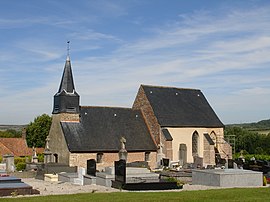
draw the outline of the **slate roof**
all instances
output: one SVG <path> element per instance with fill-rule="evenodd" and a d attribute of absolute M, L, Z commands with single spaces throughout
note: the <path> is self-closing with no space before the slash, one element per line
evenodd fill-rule
<path fill-rule="evenodd" d="M 23 138 L 0 138 L 0 154 L 1 156 L 7 154 L 12 154 L 15 156 L 32 156 L 33 153 L 32 148 L 30 148 L 28 147 L 25 139 Z M 43 153 L 44 149 L 42 148 L 36 148 L 36 152 L 39 153 Z"/>
<path fill-rule="evenodd" d="M 168 130 L 169 129 L 162 129 L 163 134 L 166 140 L 168 141 L 172 141 L 173 139 L 171 135 Z"/>
<path fill-rule="evenodd" d="M 66 60 L 64 69 L 61 81 L 58 92 L 59 93 L 63 92 L 61 91 L 66 91 L 68 93 L 73 93 L 75 90 L 75 86 L 74 84 L 72 72 L 70 59 L 68 55 Z"/>
<path fill-rule="evenodd" d="M 142 85 L 142 87 L 158 121 L 161 127 L 224 127 L 224 126 L 217 116 L 214 111 L 211 107 L 201 91 L 197 89 L 186 89 L 170 87 L 162 87 L 154 86 Z"/>
<path fill-rule="evenodd" d="M 61 122 L 62 129 L 70 152 L 118 152 L 120 148 L 120 139 L 122 136 L 126 138 L 126 147 L 127 151 L 156 151 L 156 146 L 151 137 L 140 110 L 135 110 L 128 108 L 100 107 L 81 107 L 80 114 L 81 122 Z"/>

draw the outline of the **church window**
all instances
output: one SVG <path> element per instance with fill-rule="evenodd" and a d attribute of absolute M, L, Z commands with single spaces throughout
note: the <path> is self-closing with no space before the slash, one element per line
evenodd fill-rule
<path fill-rule="evenodd" d="M 199 136 L 197 132 L 198 131 L 195 131 L 192 136 L 192 156 L 198 156 L 199 144 Z"/>

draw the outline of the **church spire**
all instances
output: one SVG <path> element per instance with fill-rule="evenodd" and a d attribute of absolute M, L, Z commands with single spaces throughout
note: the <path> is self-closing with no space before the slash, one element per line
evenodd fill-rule
<path fill-rule="evenodd" d="M 79 96 L 77 92 L 75 91 L 75 87 L 73 79 L 72 71 L 69 53 L 69 44 L 70 42 L 68 40 L 67 56 L 61 81 L 60 84 L 58 92 L 54 95 L 54 104 L 53 113 L 59 113 L 63 112 L 74 113 L 78 113 L 79 109 Z"/>

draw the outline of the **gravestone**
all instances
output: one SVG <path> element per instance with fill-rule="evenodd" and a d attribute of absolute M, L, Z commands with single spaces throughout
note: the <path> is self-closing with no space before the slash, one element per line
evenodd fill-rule
<path fill-rule="evenodd" d="M 194 168 L 202 168 L 203 166 L 203 158 L 202 158 L 198 156 L 194 156 L 193 159 L 194 157 Z"/>
<path fill-rule="evenodd" d="M 121 147 L 118 154 L 119 156 L 119 160 L 125 160 L 126 161 L 127 160 L 127 156 L 128 154 L 126 148 L 125 149 L 126 139 L 123 137 L 120 139 Z"/>
<path fill-rule="evenodd" d="M 115 181 L 117 181 L 122 183 L 126 183 L 126 161 L 121 159 L 119 161 L 115 161 Z"/>
<path fill-rule="evenodd" d="M 50 151 L 49 144 L 49 139 L 47 136 L 46 141 L 46 143 L 44 153 L 44 163 L 47 164 L 51 162 L 52 162 L 52 152 Z"/>
<path fill-rule="evenodd" d="M 14 156 L 13 154 L 5 154 L 7 155 L 3 155 L 3 162 L 6 163 L 6 168 L 7 172 L 13 172 L 15 171 Z"/>
<path fill-rule="evenodd" d="M 179 158 L 180 166 L 182 166 L 186 164 L 187 162 L 187 148 L 186 144 L 180 144 L 179 151 Z"/>
<path fill-rule="evenodd" d="M 167 158 L 163 158 L 162 161 L 161 165 L 163 165 L 165 167 L 169 167 L 169 159 Z"/>
<path fill-rule="evenodd" d="M 92 176 L 96 176 L 96 163 L 95 159 L 89 159 L 91 160 L 87 160 L 87 174 Z"/>

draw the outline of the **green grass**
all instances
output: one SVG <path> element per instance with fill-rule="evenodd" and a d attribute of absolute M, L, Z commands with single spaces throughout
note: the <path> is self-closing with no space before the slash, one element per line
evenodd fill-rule
<path fill-rule="evenodd" d="M 4 198 L 0 199 L 0 201 L 24 202 L 31 202 L 35 201 L 42 202 L 49 202 L 53 201 L 62 202 L 66 202 L 73 201 L 71 202 L 90 201 L 122 202 L 153 201 L 157 202 L 159 201 L 163 202 L 176 201 L 224 201 L 253 201 L 270 201 L 270 188 L 269 187 L 265 188 L 242 188 L 222 189 L 199 191 L 192 191 L 170 192 L 125 192 L 103 193 L 91 193 L 85 194 L 63 195 L 39 196 L 31 197 L 9 198 Z"/>

